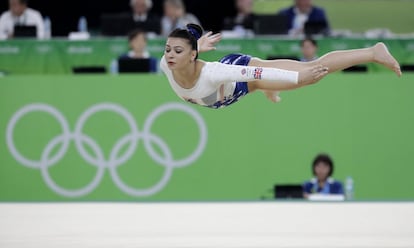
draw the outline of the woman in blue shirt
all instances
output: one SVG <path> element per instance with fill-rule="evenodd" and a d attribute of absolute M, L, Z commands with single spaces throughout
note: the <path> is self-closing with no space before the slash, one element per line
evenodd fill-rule
<path fill-rule="evenodd" d="M 315 157 L 312 166 L 312 170 L 315 177 L 309 181 L 304 183 L 303 187 L 304 193 L 304 197 L 307 198 L 311 194 L 343 194 L 343 187 L 341 182 L 335 180 L 331 177 L 333 173 L 334 169 L 334 165 L 332 160 L 329 155 L 325 154 L 320 154 Z"/>
<path fill-rule="evenodd" d="M 127 53 L 120 55 L 116 61 L 112 62 L 113 64 L 114 62 L 118 63 L 118 60 L 123 59 L 149 59 L 149 72 L 155 73 L 158 69 L 157 70 L 158 61 L 157 59 L 151 56 L 147 50 L 147 38 L 146 33 L 144 30 L 138 29 L 133 29 L 128 35 L 128 41 L 130 49 Z M 115 66 L 118 68 L 118 65 Z"/>

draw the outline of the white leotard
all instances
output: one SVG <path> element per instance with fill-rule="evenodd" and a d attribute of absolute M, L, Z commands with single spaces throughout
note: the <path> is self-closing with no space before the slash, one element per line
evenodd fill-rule
<path fill-rule="evenodd" d="M 216 104 L 221 103 L 228 102 L 232 103 L 235 97 L 239 97 L 235 91 L 237 82 L 247 82 L 257 80 L 259 79 L 273 82 L 278 81 L 297 83 L 298 81 L 298 72 L 284 70 L 271 68 L 266 68 L 225 64 L 218 62 L 205 62 L 205 65 L 202 67 L 200 75 L 194 86 L 190 89 L 183 88 L 174 79 L 172 71 L 169 69 L 164 56 L 160 60 L 160 67 L 166 75 L 171 86 L 177 95 L 184 100 L 201 105 L 211 107 L 217 106 L 222 107 L 229 105 L 230 104 Z"/>

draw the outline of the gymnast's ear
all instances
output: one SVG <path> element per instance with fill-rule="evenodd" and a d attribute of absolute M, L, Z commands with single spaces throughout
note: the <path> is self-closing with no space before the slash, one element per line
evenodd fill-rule
<path fill-rule="evenodd" d="M 198 52 L 196 50 L 192 50 L 191 53 L 191 61 L 194 62 L 197 58 Z"/>

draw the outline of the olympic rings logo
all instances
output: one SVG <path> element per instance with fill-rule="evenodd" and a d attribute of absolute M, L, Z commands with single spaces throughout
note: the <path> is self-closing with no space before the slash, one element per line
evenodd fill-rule
<path fill-rule="evenodd" d="M 139 131 L 133 116 L 122 106 L 112 103 L 100 103 L 92 106 L 83 112 L 77 121 L 73 132 L 71 132 L 68 122 L 62 113 L 52 106 L 40 103 L 25 105 L 15 113 L 8 123 L 6 137 L 8 147 L 13 157 L 24 166 L 40 170 L 43 179 L 50 189 L 62 196 L 69 197 L 80 197 L 89 194 L 100 184 L 106 169 L 108 169 L 112 180 L 119 189 L 130 196 L 141 197 L 155 194 L 164 188 L 168 182 L 175 168 L 188 166 L 198 159 L 205 149 L 207 141 L 207 127 L 201 115 L 189 106 L 179 103 L 167 103 L 158 107 L 150 113 L 143 126 L 143 130 Z M 14 130 L 20 119 L 31 112 L 44 112 L 55 118 L 61 127 L 62 133 L 50 140 L 41 153 L 40 160 L 31 160 L 22 155 L 16 147 L 14 140 Z M 151 132 L 151 127 L 158 117 L 169 111 L 181 111 L 193 118 L 199 129 L 199 142 L 191 154 L 181 160 L 174 160 L 171 149 L 162 138 Z M 60 186 L 51 178 L 48 168 L 58 164 L 68 150 L 71 141 L 73 141 L 78 152 L 85 161 L 97 168 L 97 172 L 92 181 L 82 188 L 76 189 L 67 189 Z M 132 157 L 138 146 L 140 140 L 142 140 L 144 147 L 151 158 L 165 168 L 163 175 L 156 185 L 142 189 L 132 187 L 124 183 L 117 172 L 117 168 L 124 164 Z M 119 138 L 113 147 L 107 160 L 102 149 L 95 140 L 83 132 L 83 127 L 90 117 L 101 111 L 111 111 L 122 117 L 127 121 L 130 131 L 127 135 Z M 153 144 L 159 147 L 161 155 L 155 151 Z M 92 156 L 85 148 L 86 144 L 94 154 Z M 52 152 L 60 146 L 60 148 L 52 156 Z M 129 144 L 125 152 L 121 149 Z"/>

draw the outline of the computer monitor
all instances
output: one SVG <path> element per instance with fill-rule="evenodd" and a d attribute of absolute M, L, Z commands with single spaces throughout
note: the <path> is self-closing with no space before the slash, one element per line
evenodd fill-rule
<path fill-rule="evenodd" d="M 254 23 L 254 30 L 255 34 L 262 35 L 283 35 L 288 33 L 288 21 L 286 16 L 281 14 L 275 14 L 273 15 L 258 15 Z"/>
<path fill-rule="evenodd" d="M 304 31 L 305 35 L 309 36 L 314 35 L 319 35 L 317 34 L 324 35 L 328 35 L 329 33 L 328 25 L 326 21 L 306 21 L 304 25 Z"/>
<path fill-rule="evenodd" d="M 14 38 L 33 38 L 37 37 L 37 27 L 33 25 L 15 25 L 13 34 Z"/>
<path fill-rule="evenodd" d="M 125 58 L 120 58 L 122 59 L 118 59 L 118 67 L 119 73 L 143 73 L 150 72 L 151 70 L 151 66 L 150 59 L 145 59 Z"/>
<path fill-rule="evenodd" d="M 131 16 L 126 14 L 102 14 L 101 17 L 101 31 L 102 35 L 107 36 L 127 36 L 128 32 L 134 28 L 134 24 L 133 20 Z"/>
<path fill-rule="evenodd" d="M 303 198 L 303 189 L 302 185 L 296 184 L 280 184 L 278 185 L 274 185 L 274 197 L 277 199 L 299 199 Z"/>

